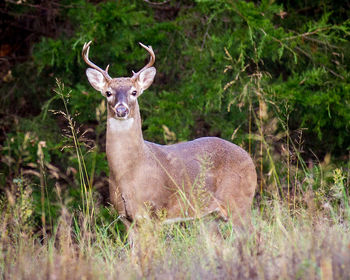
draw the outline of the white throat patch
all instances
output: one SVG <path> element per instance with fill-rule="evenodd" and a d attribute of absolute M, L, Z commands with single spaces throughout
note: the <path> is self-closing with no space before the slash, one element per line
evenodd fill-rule
<path fill-rule="evenodd" d="M 113 118 L 109 118 L 107 122 L 108 123 L 108 127 L 111 131 L 116 132 L 126 131 L 130 129 L 134 121 L 134 118 L 130 118 L 126 120 L 120 120 Z"/>

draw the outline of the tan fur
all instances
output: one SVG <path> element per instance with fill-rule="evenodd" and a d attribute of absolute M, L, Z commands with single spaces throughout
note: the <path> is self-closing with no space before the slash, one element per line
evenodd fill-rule
<path fill-rule="evenodd" d="M 216 212 L 223 220 L 231 219 L 235 223 L 240 224 L 245 218 L 249 217 L 253 198 L 257 182 L 257 177 L 254 164 L 250 156 L 240 147 L 222 139 L 213 137 L 206 137 L 187 142 L 164 146 L 145 141 L 142 134 L 140 113 L 137 98 L 152 82 L 155 72 L 153 66 L 142 70 L 145 81 L 138 81 L 139 77 L 125 78 L 116 78 L 105 82 L 103 88 L 99 88 L 103 95 L 108 91 L 112 92 L 112 96 L 108 98 L 108 116 L 106 148 L 107 157 L 110 170 L 110 199 L 128 227 L 132 222 L 150 213 L 168 221 L 176 221 L 204 216 L 209 213 Z M 117 119 L 115 111 L 115 107 L 119 99 L 125 101 L 130 111 L 126 120 Z M 100 78 L 96 72 L 88 75 L 90 81 L 96 89 L 95 78 Z M 136 89 L 137 93 L 136 97 L 131 96 L 131 92 Z M 122 125 L 128 121 L 127 125 Z"/>

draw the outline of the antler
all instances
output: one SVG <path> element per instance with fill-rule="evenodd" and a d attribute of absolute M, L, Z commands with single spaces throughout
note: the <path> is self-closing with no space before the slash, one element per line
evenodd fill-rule
<path fill-rule="evenodd" d="M 89 53 L 90 45 L 92 42 L 92 41 L 87 42 L 89 43 L 84 43 L 84 45 L 82 51 L 82 55 L 85 62 L 92 68 L 100 72 L 104 77 L 107 81 L 113 80 L 112 79 L 108 73 L 109 65 L 107 65 L 106 70 L 104 70 L 99 67 L 90 61 L 88 57 Z"/>
<path fill-rule="evenodd" d="M 142 71 L 143 71 L 148 68 L 152 67 L 155 62 L 155 55 L 153 51 L 152 46 L 148 46 L 148 47 L 140 42 L 139 43 L 140 45 L 148 51 L 151 57 L 150 58 L 149 63 L 136 73 L 133 70 L 133 74 L 132 79 L 136 79 Z"/>

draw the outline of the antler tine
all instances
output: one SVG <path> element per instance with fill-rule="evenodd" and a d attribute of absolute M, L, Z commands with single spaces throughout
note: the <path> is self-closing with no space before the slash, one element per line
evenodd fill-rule
<path fill-rule="evenodd" d="M 100 72 L 104 77 L 107 81 L 109 81 L 113 79 L 108 75 L 109 64 L 106 68 L 106 70 L 104 70 L 99 67 L 90 61 L 88 57 L 89 56 L 89 52 L 90 46 L 92 42 L 92 41 L 87 42 L 89 43 L 84 43 L 83 49 L 82 50 L 82 54 L 83 58 L 87 65 L 96 70 Z"/>
<path fill-rule="evenodd" d="M 136 73 L 133 70 L 133 74 L 132 79 L 136 79 L 142 71 L 143 71 L 148 68 L 152 67 L 155 62 L 155 56 L 154 52 L 152 48 L 152 46 L 147 46 L 139 42 L 140 45 L 147 50 L 150 55 L 151 56 L 149 61 L 147 65 L 145 66 L 140 70 Z"/>

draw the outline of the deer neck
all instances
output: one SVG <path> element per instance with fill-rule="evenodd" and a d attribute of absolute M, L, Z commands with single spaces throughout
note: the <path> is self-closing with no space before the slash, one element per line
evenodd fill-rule
<path fill-rule="evenodd" d="M 112 117 L 111 112 L 108 112 L 107 122 L 106 147 L 106 152 L 110 168 L 112 168 L 114 174 L 118 177 L 122 176 L 122 174 L 138 163 L 143 156 L 145 151 L 145 145 L 142 134 L 140 113 L 137 107 L 132 117 L 126 120 L 118 120 Z"/>

